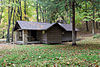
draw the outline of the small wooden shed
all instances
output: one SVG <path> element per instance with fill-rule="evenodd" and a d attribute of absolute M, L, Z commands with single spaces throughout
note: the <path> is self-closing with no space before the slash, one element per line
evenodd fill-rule
<path fill-rule="evenodd" d="M 35 22 L 21 21 L 17 21 L 14 29 L 15 33 L 15 43 L 25 44 L 38 43 L 53 44 L 58 44 L 63 42 L 64 41 L 72 41 L 72 25 L 71 24 L 67 24 L 55 23 L 51 23 L 53 24 L 47 23 Z M 76 29 L 76 36 L 77 38 L 77 33 L 78 29 Z"/>

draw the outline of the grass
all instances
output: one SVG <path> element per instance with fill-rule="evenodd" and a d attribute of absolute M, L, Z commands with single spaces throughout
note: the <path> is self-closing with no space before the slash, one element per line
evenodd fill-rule
<path fill-rule="evenodd" d="M 72 66 L 77 67 L 84 67 L 91 66 L 89 67 L 94 66 L 100 66 L 100 44 L 99 39 L 93 39 L 92 37 L 90 39 L 89 37 L 85 38 L 85 39 L 78 42 L 77 41 L 78 46 L 76 46 L 72 47 L 69 42 L 64 45 L 18 45 L 14 46 L 11 45 L 7 46 L 9 45 L 0 46 L 3 48 L 0 48 L 0 65 L 1 65 L 0 67 L 9 66 L 7 67 L 12 67 L 17 66 L 15 67 L 19 67 L 23 66 L 22 67 L 26 66 L 26 67 L 30 66 L 33 67 L 34 66 L 38 67 L 36 66 L 45 67 L 52 67 L 57 65 L 58 67 L 62 66 L 60 67 L 67 67 L 65 66 L 74 67 Z"/>

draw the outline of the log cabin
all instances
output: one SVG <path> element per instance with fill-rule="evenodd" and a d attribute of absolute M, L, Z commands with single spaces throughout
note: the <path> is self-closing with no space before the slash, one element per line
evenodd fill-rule
<path fill-rule="evenodd" d="M 67 24 L 55 23 L 47 23 L 37 22 L 23 21 L 17 21 L 14 28 L 15 34 L 15 43 L 18 44 L 33 44 L 37 43 L 50 44 L 61 44 L 63 42 L 68 41 L 72 41 L 72 25 L 71 24 Z M 77 39 L 77 35 L 78 29 L 75 29 L 76 33 L 76 37 Z"/>

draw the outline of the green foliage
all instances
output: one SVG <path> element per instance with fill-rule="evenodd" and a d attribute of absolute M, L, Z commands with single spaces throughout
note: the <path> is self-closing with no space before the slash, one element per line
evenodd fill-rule
<path fill-rule="evenodd" d="M 98 38 L 96 39 L 100 38 L 100 34 L 96 34 L 92 37 L 94 38 Z"/>
<path fill-rule="evenodd" d="M 26 0 L 26 16 L 24 13 L 25 6 L 24 4 L 25 0 L 21 0 L 21 6 L 20 6 L 20 2 L 19 4 L 18 0 L 14 0 L 14 3 L 13 0 L 10 0 L 10 3 L 9 0 L 2 0 L 2 3 L 0 0 L 0 2 L 2 5 L 0 7 L 0 17 L 1 15 L 2 9 L 3 11 L 1 22 L 3 23 L 0 24 L 0 28 L 4 28 L 6 30 L 5 33 L 7 33 L 8 21 L 8 7 L 11 7 L 9 8 L 13 7 L 15 10 L 15 23 L 18 20 L 20 20 L 21 13 L 20 10 L 18 12 L 18 8 L 21 7 L 21 8 L 22 12 L 22 20 L 25 21 L 32 21 L 36 22 L 37 21 L 36 18 L 37 16 L 36 13 L 37 15 L 36 10 L 36 6 L 38 6 L 39 19 L 40 22 L 56 22 L 58 20 L 64 20 L 68 23 L 70 23 L 70 17 L 72 17 L 72 8 L 70 2 L 74 1 L 72 0 L 38 0 L 38 5 L 37 4 L 37 0 Z M 99 11 L 100 5 L 99 0 L 94 0 L 95 2 L 93 3 L 92 1 L 88 0 L 75 0 L 76 2 L 76 13 L 75 11 L 76 15 L 75 17 L 76 24 L 81 24 L 82 21 L 90 21 L 95 20 L 96 22 L 100 22 L 100 9 Z M 10 23 L 11 22 L 10 32 L 12 32 L 12 27 L 13 15 L 12 15 L 11 19 Z M 95 17 L 93 20 L 93 11 L 95 12 Z M 93 9 L 93 4 L 95 8 L 94 11 Z"/>

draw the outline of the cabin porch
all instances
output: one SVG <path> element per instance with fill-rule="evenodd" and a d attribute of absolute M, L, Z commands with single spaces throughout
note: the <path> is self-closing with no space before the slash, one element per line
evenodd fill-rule
<path fill-rule="evenodd" d="M 37 32 L 39 31 L 29 30 L 17 30 L 15 36 L 15 43 L 18 44 L 35 44 L 40 43 L 40 41 L 37 36 Z"/>

